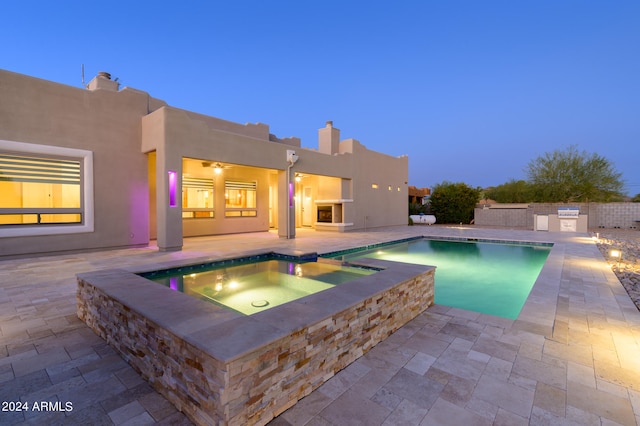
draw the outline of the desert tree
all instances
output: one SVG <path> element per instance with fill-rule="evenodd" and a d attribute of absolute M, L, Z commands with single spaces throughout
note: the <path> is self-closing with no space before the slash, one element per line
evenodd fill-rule
<path fill-rule="evenodd" d="M 597 154 L 578 150 L 577 146 L 572 145 L 564 150 L 557 150 L 546 153 L 530 161 L 526 168 L 529 183 L 533 186 L 535 201 L 542 202 L 607 202 L 621 199 L 623 185 L 622 176 L 607 159 Z"/>

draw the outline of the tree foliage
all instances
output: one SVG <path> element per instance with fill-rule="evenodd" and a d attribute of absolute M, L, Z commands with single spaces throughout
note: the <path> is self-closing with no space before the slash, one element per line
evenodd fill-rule
<path fill-rule="evenodd" d="M 431 198 L 431 212 L 436 216 L 438 223 L 469 223 L 473 218 L 474 208 L 480 198 L 481 189 L 476 188 L 472 188 L 463 183 L 454 183 L 446 182 L 438 184 L 432 189 Z"/>
<path fill-rule="evenodd" d="M 640 193 L 638 194 L 636 194 L 632 199 L 631 197 L 631 202 L 640 202 Z"/>
<path fill-rule="evenodd" d="M 621 179 L 621 174 L 616 171 L 607 159 L 597 154 L 590 154 L 585 151 L 580 152 L 574 144 L 564 151 L 558 150 L 543 155 L 529 162 L 526 170 L 529 182 L 534 187 L 534 201 L 543 202 L 605 202 L 617 200 L 622 196 L 623 183 Z"/>
<path fill-rule="evenodd" d="M 527 182 L 523 180 L 518 180 L 512 179 L 506 183 L 492 188 L 486 191 L 486 197 L 499 203 L 527 203 L 532 201 L 533 199 L 534 188 Z"/>

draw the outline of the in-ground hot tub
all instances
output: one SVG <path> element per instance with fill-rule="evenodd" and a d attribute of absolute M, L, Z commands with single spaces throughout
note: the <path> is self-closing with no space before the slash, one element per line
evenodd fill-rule
<path fill-rule="evenodd" d="M 332 263 L 322 262 L 274 258 L 266 256 L 262 259 L 253 259 L 249 261 L 240 261 L 221 265 L 217 263 L 200 265 L 193 267 L 172 269 L 141 274 L 144 277 L 170 288 L 247 315 L 257 313 L 358 278 L 375 273 L 375 269 L 346 266 L 336 262 Z"/>
<path fill-rule="evenodd" d="M 162 394 L 197 424 L 264 424 L 290 407 L 432 304 L 434 299 L 434 267 L 361 258 L 353 264 L 381 269 L 374 273 L 253 315 L 245 315 L 177 292 L 137 275 L 141 270 L 108 270 L 78 274 L 77 315 L 111 345 Z"/>

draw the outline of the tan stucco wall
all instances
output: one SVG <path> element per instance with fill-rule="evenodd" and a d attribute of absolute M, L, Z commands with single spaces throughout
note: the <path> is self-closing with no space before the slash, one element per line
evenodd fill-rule
<path fill-rule="evenodd" d="M 146 93 L 126 88 L 118 92 L 100 90 L 92 91 L 63 85 L 2 70 L 0 70 L 0 139 L 18 142 L 89 150 L 93 152 L 95 208 L 95 229 L 94 233 L 44 236 L 10 237 L 0 238 L 0 255 L 38 253 L 62 250 L 78 250 L 147 244 L 149 239 L 148 214 L 148 204 L 147 157 L 140 152 L 140 118 L 148 112 L 149 105 L 153 103 Z"/>
<path fill-rule="evenodd" d="M 361 161 L 355 162 L 353 175 L 354 209 L 353 223 L 355 229 L 360 229 L 393 225 L 403 225 L 408 223 L 408 156 L 393 157 L 369 150 L 357 141 L 348 140 L 341 143 L 352 144 L 353 154 Z M 378 188 L 373 188 L 371 184 L 377 184 Z"/>
<path fill-rule="evenodd" d="M 339 130 L 330 125 L 320 130 L 320 150 L 301 148 L 299 138 L 280 139 L 270 133 L 266 124 L 239 124 L 171 107 L 141 91 L 127 88 L 118 91 L 118 84 L 110 80 L 92 80 L 89 86 L 95 90 L 72 87 L 0 70 L 0 140 L 84 150 L 92 154 L 95 225 L 93 232 L 44 236 L 0 237 L 0 256 L 42 253 L 54 251 L 94 249 L 145 244 L 155 237 L 161 250 L 181 249 L 183 236 L 262 231 L 274 225 L 281 236 L 295 235 L 295 224 L 300 225 L 301 210 L 287 207 L 287 178 L 301 172 L 308 177 L 314 199 L 341 200 L 345 226 L 335 230 L 345 231 L 407 223 L 407 193 L 408 157 L 394 157 L 372 151 L 353 139 L 339 141 Z M 229 179 L 236 173 L 258 182 L 258 215 L 254 218 L 225 218 L 222 200 L 218 200 L 215 220 L 183 221 L 179 192 L 184 158 L 200 159 L 240 166 L 224 171 Z M 178 179 L 178 205 L 168 207 L 168 171 L 174 171 Z M 300 159 L 292 166 L 287 161 L 287 151 L 294 149 Z M 271 224 L 269 218 L 269 187 L 275 201 Z M 223 195 L 224 178 L 216 182 L 218 196 Z M 313 222 L 318 209 L 313 203 Z"/>
<path fill-rule="evenodd" d="M 201 223 L 183 223 L 181 215 L 168 207 L 166 180 L 165 176 L 169 170 L 178 171 L 178 176 L 182 175 L 182 158 L 192 158 L 282 171 L 286 170 L 286 151 L 293 148 L 290 144 L 271 141 L 268 131 L 262 131 L 264 125 L 242 125 L 215 120 L 172 107 L 164 107 L 142 119 L 142 149 L 146 152 L 155 151 L 158 186 L 156 212 L 158 227 L 158 244 L 160 248 L 175 249 L 182 245 L 182 230 L 184 225 L 185 235 L 209 235 L 224 233 L 264 231 L 269 230 L 268 203 L 268 193 L 269 177 L 263 173 L 260 177 L 259 206 L 262 210 L 256 218 L 224 218 L 224 208 L 219 208 L 214 220 L 205 220 Z M 286 198 L 282 195 L 278 200 L 278 211 L 283 212 L 286 207 Z M 284 214 L 279 214 L 279 230 L 286 227 Z M 278 193 L 285 194 L 286 186 L 283 180 L 278 186 Z M 222 176 L 216 185 L 219 189 L 224 187 Z M 224 172 L 226 176 L 235 173 L 233 169 Z M 218 201 L 217 206 L 221 207 L 225 205 Z M 231 128 L 235 133 L 228 132 Z"/>
<path fill-rule="evenodd" d="M 293 146 L 300 159 L 291 168 L 292 179 L 296 172 L 315 177 L 306 182 L 313 185 L 314 199 L 348 199 L 354 201 L 343 204 L 344 222 L 353 223 L 345 230 L 352 230 L 383 226 L 406 224 L 408 215 L 407 198 L 408 160 L 406 156 L 397 158 L 369 150 L 357 141 L 350 139 L 340 143 L 338 152 L 332 154 Z M 286 172 L 288 168 L 286 153 L 292 146 L 286 143 L 274 142 L 268 133 L 259 125 L 240 125 L 210 118 L 168 106 L 151 113 L 142 119 L 142 150 L 158 152 L 157 177 L 159 184 L 164 184 L 167 170 L 180 170 L 180 158 L 186 157 Z M 224 233 L 260 231 L 269 229 L 268 215 L 263 213 L 254 219 L 236 219 L 224 220 L 223 214 L 216 213 L 216 219 L 184 224 L 184 236 Z M 165 228 L 168 240 L 164 242 L 159 234 L 158 245 L 165 244 L 169 249 L 182 245 L 179 235 L 175 234 L 175 229 L 182 225 L 182 220 L 167 207 L 167 188 L 159 186 L 157 212 L 159 230 Z M 286 184 L 283 178 L 278 187 L 279 232 L 286 228 Z M 300 224 L 300 210 L 292 212 Z M 372 189 L 372 183 L 378 183 L 378 189 Z M 262 205 L 268 204 L 263 197 Z M 331 133 L 335 134 L 337 130 L 332 128 Z M 261 196 L 269 196 L 264 191 Z"/>

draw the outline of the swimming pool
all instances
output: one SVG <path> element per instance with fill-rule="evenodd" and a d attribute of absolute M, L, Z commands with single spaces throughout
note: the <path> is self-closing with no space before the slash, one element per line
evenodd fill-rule
<path fill-rule="evenodd" d="M 278 259 L 236 262 L 231 266 L 213 264 L 209 267 L 185 268 L 142 274 L 146 278 L 177 291 L 197 297 L 247 315 L 253 314 L 333 287 L 352 280 L 375 273 L 375 269 L 350 267 L 326 263 L 310 262 L 297 262 Z"/>
<path fill-rule="evenodd" d="M 419 238 L 395 244 L 325 254 L 323 257 L 337 258 L 346 261 L 367 257 L 402 262 L 436 266 L 435 291 L 435 303 L 516 320 L 551 250 L 551 244 L 508 242 L 457 240 L 442 240 Z"/>

